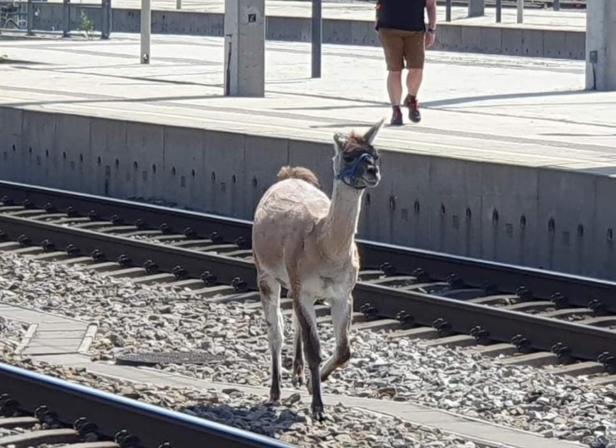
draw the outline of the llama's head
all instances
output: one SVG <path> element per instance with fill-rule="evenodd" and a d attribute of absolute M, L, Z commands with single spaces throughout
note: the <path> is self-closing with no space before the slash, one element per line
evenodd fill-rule
<path fill-rule="evenodd" d="M 383 124 L 384 118 L 368 130 L 363 136 L 352 132 L 349 134 L 337 133 L 334 135 L 335 147 L 335 155 L 333 160 L 334 168 L 334 172 L 336 179 L 351 187 L 358 189 L 377 186 L 380 180 L 380 169 L 378 163 L 379 155 L 377 150 L 373 147 L 373 143 L 379 131 Z"/>

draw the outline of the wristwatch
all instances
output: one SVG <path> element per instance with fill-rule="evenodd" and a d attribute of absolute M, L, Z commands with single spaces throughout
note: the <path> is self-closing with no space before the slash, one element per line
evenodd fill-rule
<path fill-rule="evenodd" d="M 427 30 L 428 33 L 435 33 L 436 31 L 435 29 L 429 28 Z"/>

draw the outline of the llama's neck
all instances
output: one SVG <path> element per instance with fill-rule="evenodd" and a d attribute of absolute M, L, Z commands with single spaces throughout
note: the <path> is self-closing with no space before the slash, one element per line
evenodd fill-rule
<path fill-rule="evenodd" d="M 322 249 L 330 258 L 343 257 L 347 256 L 350 252 L 357 229 L 361 206 L 361 201 L 364 189 L 356 189 L 348 186 L 339 181 L 335 181 L 334 184 L 331 203 L 329 211 L 323 225 L 323 231 L 321 239 Z"/>

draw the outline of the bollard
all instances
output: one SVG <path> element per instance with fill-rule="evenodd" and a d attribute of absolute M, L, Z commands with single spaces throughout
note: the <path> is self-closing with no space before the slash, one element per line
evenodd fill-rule
<path fill-rule="evenodd" d="M 475 17 L 484 16 L 485 14 L 485 0 L 469 0 L 468 5 L 468 17 Z"/>
<path fill-rule="evenodd" d="M 151 25 L 151 0 L 142 0 L 141 7 L 141 47 L 140 60 L 141 64 L 150 64 Z"/>
<path fill-rule="evenodd" d="M 496 0 L 496 21 L 497 23 L 501 23 L 502 19 L 502 0 Z"/>
<path fill-rule="evenodd" d="M 452 0 L 446 0 L 446 22 L 451 22 L 452 20 Z"/>
<path fill-rule="evenodd" d="M 101 39 L 109 39 L 111 31 L 112 25 L 112 13 L 111 0 L 102 0 L 102 11 L 101 9 L 102 16 Z"/>
<path fill-rule="evenodd" d="M 559 11 L 560 9 L 560 0 L 553 0 L 553 10 L 555 11 Z"/>
<path fill-rule="evenodd" d="M 312 50 L 311 52 L 312 56 L 311 71 L 312 78 L 321 78 L 321 58 L 322 36 L 322 0 L 312 0 L 312 23 L 311 27 L 312 35 Z"/>
<path fill-rule="evenodd" d="M 34 9 L 32 0 L 27 0 L 27 35 L 31 35 L 30 36 L 34 35 L 33 31 L 34 13 Z"/>
<path fill-rule="evenodd" d="M 71 28 L 70 19 L 71 14 L 70 11 L 70 0 L 63 0 L 63 37 L 66 38 L 70 37 L 70 26 Z"/>
<path fill-rule="evenodd" d="M 182 8 L 182 0 L 176 0 L 176 9 L 178 9 L 178 10 Z"/>
<path fill-rule="evenodd" d="M 523 23 L 524 5 L 524 0 L 517 0 L 517 22 L 518 24 L 522 24 Z"/>

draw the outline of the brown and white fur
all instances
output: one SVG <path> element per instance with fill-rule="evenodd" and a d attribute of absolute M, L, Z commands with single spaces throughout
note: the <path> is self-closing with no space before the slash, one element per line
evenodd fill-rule
<path fill-rule="evenodd" d="M 253 249 L 258 278 L 258 286 L 268 328 L 272 359 L 272 377 L 270 400 L 277 403 L 281 394 L 281 352 L 283 340 L 283 321 L 280 306 L 281 286 L 285 287 L 293 301 L 295 334 L 294 339 L 295 358 L 293 365 L 293 384 L 303 384 L 304 354 L 307 360 L 310 374 L 308 387 L 312 392 L 312 412 L 317 421 L 324 418 L 320 384 L 338 367 L 347 363 L 351 355 L 349 341 L 353 299 L 351 294 L 357 280 L 359 265 L 359 259 L 354 237 L 356 232 L 365 187 L 374 187 L 380 182 L 380 171 L 377 164 L 378 154 L 372 144 L 383 122 L 374 125 L 364 136 L 335 134 L 334 179 L 332 201 L 319 189 L 317 177 L 309 169 L 285 167 L 280 170 L 279 181 L 267 190 L 256 208 L 253 230 Z M 316 300 L 323 300 L 330 304 L 336 342 L 335 351 L 320 371 L 321 355 L 314 305 Z"/>

